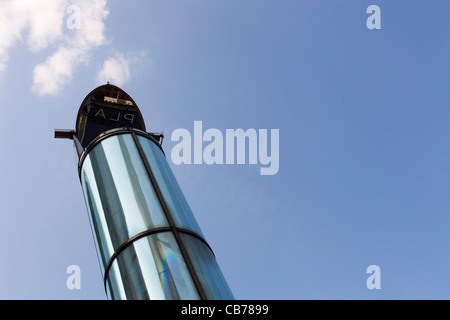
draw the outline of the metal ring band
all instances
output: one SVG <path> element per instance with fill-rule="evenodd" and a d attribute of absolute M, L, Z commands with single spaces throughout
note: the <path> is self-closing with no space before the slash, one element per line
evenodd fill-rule
<path fill-rule="evenodd" d="M 113 254 L 109 260 L 104 273 L 104 283 L 105 293 L 107 290 L 107 279 L 109 271 L 114 261 L 120 254 L 123 251 L 129 246 L 133 244 L 136 241 L 147 236 L 158 233 L 171 232 L 174 230 L 170 227 L 161 227 L 147 230 L 137 234 L 129 239 L 121 245 L 117 249 Z M 176 228 L 179 233 L 187 234 L 196 238 L 205 244 L 209 249 L 214 256 L 215 255 L 212 249 L 206 241 L 198 234 L 187 229 L 181 228 Z"/>

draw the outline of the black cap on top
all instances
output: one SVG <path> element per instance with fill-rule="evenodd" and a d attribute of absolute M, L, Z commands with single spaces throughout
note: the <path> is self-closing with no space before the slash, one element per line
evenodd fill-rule
<path fill-rule="evenodd" d="M 76 122 L 76 136 L 84 148 L 96 137 L 100 134 L 111 129 L 123 127 L 131 127 L 145 131 L 145 124 L 139 108 L 130 96 L 124 91 L 118 87 L 108 83 L 95 89 L 86 96 L 81 105 L 78 114 Z"/>

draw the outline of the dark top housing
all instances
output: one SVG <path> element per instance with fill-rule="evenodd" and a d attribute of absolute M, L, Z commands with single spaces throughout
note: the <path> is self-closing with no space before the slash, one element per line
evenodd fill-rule
<path fill-rule="evenodd" d="M 131 97 L 123 90 L 115 86 L 108 83 L 97 88 L 88 94 L 81 104 L 76 121 L 76 135 L 81 144 L 84 148 L 95 138 L 100 134 L 111 129 L 123 127 L 132 127 L 146 132 L 144 120 L 138 107 Z"/>

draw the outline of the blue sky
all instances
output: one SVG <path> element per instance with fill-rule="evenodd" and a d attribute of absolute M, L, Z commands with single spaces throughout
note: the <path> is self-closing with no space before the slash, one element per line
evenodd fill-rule
<path fill-rule="evenodd" d="M 164 148 L 168 156 L 176 142 L 170 141 L 171 132 L 181 127 L 193 132 L 194 121 L 201 120 L 205 129 L 280 129 L 279 173 L 272 176 L 260 176 L 259 165 L 175 165 L 167 158 L 236 298 L 241 299 L 450 299 L 450 210 L 449 73 L 449 1 L 291 0 L 250 0 L 88 1 L 0 0 L 0 80 L 2 99 L 0 106 L 0 191 L 0 240 L 2 255 L 0 266 L 0 299 L 105 299 L 100 269 L 76 167 L 76 158 L 71 142 L 52 139 L 55 128 L 74 129 L 77 110 L 87 93 L 107 80 L 124 88 L 139 105 L 149 131 L 165 132 Z M 66 289 L 66 267 L 77 264 L 81 269 L 81 290 Z M 366 25 L 368 5 L 378 5 L 381 10 L 381 30 L 369 30 Z M 381 290 L 368 290 L 366 267 L 377 264 L 381 270 Z M 81 9 L 81 29 L 67 29 L 68 5 L 75 4 Z"/>

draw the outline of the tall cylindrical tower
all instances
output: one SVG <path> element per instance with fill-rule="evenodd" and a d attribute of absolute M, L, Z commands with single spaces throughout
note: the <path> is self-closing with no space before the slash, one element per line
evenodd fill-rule
<path fill-rule="evenodd" d="M 205 299 L 234 299 L 216 261 L 214 254 L 204 237 L 180 188 L 168 164 L 161 146 L 163 135 L 146 132 L 145 124 L 138 107 L 131 97 L 118 87 L 108 84 L 94 89 L 82 102 L 76 121 L 76 130 L 55 130 L 55 137 L 73 139 L 78 156 L 78 170 L 103 275 L 105 288 L 108 298 L 113 300 L 136 299 L 184 299 L 188 300 Z"/>

